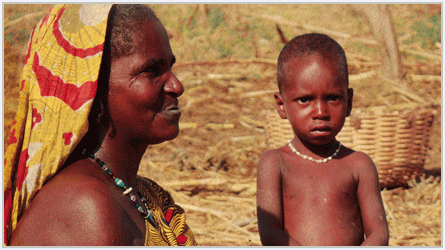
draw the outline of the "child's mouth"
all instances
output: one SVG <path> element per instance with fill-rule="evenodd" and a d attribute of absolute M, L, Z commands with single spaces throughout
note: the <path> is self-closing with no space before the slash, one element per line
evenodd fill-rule
<path fill-rule="evenodd" d="M 311 133 L 315 135 L 321 136 L 328 135 L 331 131 L 332 130 L 328 127 L 318 127 L 316 128 L 311 130 Z"/>

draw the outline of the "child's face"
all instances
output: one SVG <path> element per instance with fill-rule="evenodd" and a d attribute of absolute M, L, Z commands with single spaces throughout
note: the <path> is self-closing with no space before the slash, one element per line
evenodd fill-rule
<path fill-rule="evenodd" d="M 277 93 L 275 95 L 278 111 L 281 117 L 289 120 L 297 137 L 313 145 L 324 145 L 332 142 L 343 127 L 345 119 L 349 114 L 352 107 L 352 89 L 348 89 L 345 77 L 340 71 L 335 61 L 323 58 L 317 53 L 288 62 L 285 69 L 286 74 L 282 89 L 283 94 Z"/>

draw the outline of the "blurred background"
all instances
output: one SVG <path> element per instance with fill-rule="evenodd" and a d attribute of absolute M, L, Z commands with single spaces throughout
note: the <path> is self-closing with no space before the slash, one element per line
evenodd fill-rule
<path fill-rule="evenodd" d="M 187 212 L 187 220 L 201 246 L 260 246 L 256 216 L 256 165 L 261 154 L 269 148 L 266 132 L 266 112 L 275 108 L 273 94 L 276 90 L 276 64 L 279 53 L 287 41 L 298 35 L 311 32 L 325 33 L 339 42 L 346 52 L 350 77 L 350 87 L 354 88 L 354 108 L 405 105 L 433 109 L 436 113 L 431 129 L 423 175 L 405 186 L 381 190 L 389 225 L 391 246 L 441 246 L 441 99 L 441 4 L 399 4 L 377 5 L 323 4 L 153 4 L 152 7 L 168 31 L 172 48 L 177 60 L 173 70 L 184 85 L 186 91 L 180 98 L 180 106 L 183 112 L 180 125 L 182 131 L 175 140 L 148 147 L 138 174 L 151 178 L 171 193 L 173 197 Z M 4 4 L 4 142 L 5 148 L 17 107 L 19 88 L 18 80 L 26 51 L 26 44 L 31 31 L 52 5 L 42 4 Z"/>

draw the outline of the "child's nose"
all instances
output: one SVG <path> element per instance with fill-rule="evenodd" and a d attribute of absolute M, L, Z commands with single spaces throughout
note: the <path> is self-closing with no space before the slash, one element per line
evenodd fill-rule
<path fill-rule="evenodd" d="M 316 118 L 320 118 L 322 119 L 328 117 L 329 115 L 327 104 L 326 102 L 320 100 L 315 102 L 315 112 Z"/>
<path fill-rule="evenodd" d="M 171 70 L 166 74 L 168 74 L 168 78 L 164 86 L 164 91 L 167 93 L 173 93 L 178 97 L 182 95 L 184 91 L 184 88 L 181 82 L 173 73 Z"/>

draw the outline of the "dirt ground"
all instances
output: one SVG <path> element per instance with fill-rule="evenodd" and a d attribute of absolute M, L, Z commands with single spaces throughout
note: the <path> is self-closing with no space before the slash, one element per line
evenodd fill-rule
<path fill-rule="evenodd" d="M 401 104 L 427 106 L 436 111 L 424 167 L 425 175 L 408 186 L 381 191 L 389 224 L 391 246 L 441 246 L 441 38 L 440 34 L 441 6 L 432 4 L 395 4 L 390 7 L 400 49 L 405 82 L 398 85 L 389 84 L 380 78 L 381 65 L 380 48 L 376 44 L 365 20 L 346 5 L 311 5 L 305 4 L 281 5 L 263 4 L 241 5 L 220 4 L 202 5 L 181 4 L 177 5 L 151 5 L 168 30 L 172 47 L 177 59 L 173 71 L 185 86 L 185 92 L 180 98 L 180 107 L 182 111 L 180 135 L 174 140 L 149 147 L 141 164 L 139 174 L 153 179 L 171 193 L 173 197 L 187 212 L 187 220 L 200 244 L 206 246 L 260 246 L 256 216 L 256 166 L 261 154 L 269 148 L 266 135 L 266 111 L 274 109 L 273 93 L 276 89 L 276 62 L 280 49 L 284 46 L 277 31 L 277 26 L 288 39 L 301 34 L 311 32 L 326 32 L 344 47 L 349 62 L 350 84 L 354 91 L 354 109 L 382 105 L 391 106 Z M 18 78 L 29 32 L 46 10 L 49 5 L 5 5 L 4 78 L 4 139 L 5 143 L 17 108 Z"/>

